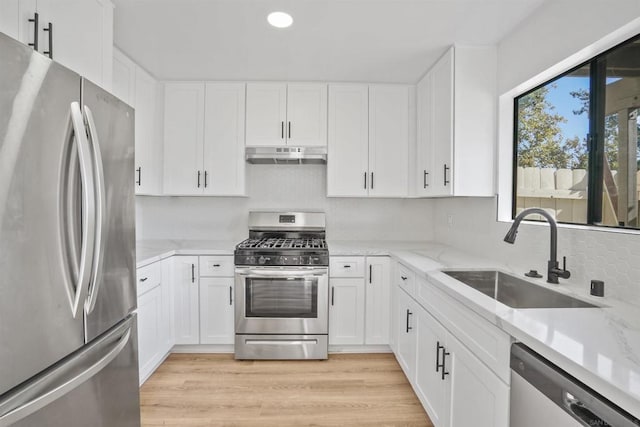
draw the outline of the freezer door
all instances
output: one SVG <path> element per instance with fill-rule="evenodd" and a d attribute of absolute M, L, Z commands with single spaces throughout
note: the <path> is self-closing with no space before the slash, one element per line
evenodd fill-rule
<path fill-rule="evenodd" d="M 126 104 L 89 81 L 83 78 L 82 87 L 82 106 L 90 142 L 93 148 L 96 179 L 96 227 L 95 252 L 92 269 L 92 276 L 88 300 L 85 307 L 86 319 L 86 343 L 90 341 L 110 328 L 134 310 L 136 306 L 135 271 L 135 228 L 134 173 L 134 111 Z"/>
<path fill-rule="evenodd" d="M 82 186 L 90 177 L 90 164 L 79 168 L 77 127 L 82 125 L 77 116 L 71 121 L 71 104 L 80 100 L 81 77 L 0 33 L 0 396 L 4 393 L 71 353 L 84 344 L 82 305 L 85 290 L 79 284 L 80 276 L 90 265 L 90 234 L 80 219 L 92 209 L 87 186 Z"/>
<path fill-rule="evenodd" d="M 136 317 L 132 315 L 101 337 L 69 357 L 8 394 L 0 397 L 0 426 L 25 427 L 41 426 L 54 427 L 140 427 L 136 324 Z"/>

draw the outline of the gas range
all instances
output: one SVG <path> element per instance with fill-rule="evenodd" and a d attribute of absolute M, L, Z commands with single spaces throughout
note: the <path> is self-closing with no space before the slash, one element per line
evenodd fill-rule
<path fill-rule="evenodd" d="M 240 359 L 326 359 L 328 354 L 328 320 L 329 280 L 328 276 L 329 254 L 325 236 L 325 213 L 293 212 L 249 212 L 249 238 L 238 244 L 234 252 L 236 301 L 235 306 L 235 358 Z"/>

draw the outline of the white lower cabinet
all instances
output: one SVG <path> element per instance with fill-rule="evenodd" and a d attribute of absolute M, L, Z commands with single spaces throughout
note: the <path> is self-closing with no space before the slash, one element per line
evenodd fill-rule
<path fill-rule="evenodd" d="M 184 345 L 199 344 L 200 335 L 199 320 L 199 297 L 198 256 L 174 256 L 172 259 L 172 274 L 174 291 L 173 294 L 173 306 L 175 337 L 175 344 Z"/>
<path fill-rule="evenodd" d="M 330 278 L 330 288 L 329 333 L 329 344 L 334 345 L 360 345 L 364 344 L 364 328 L 365 286 L 363 278 Z"/>
<path fill-rule="evenodd" d="M 172 307 L 171 282 L 168 267 L 169 260 L 165 260 L 137 269 L 137 283 L 138 299 L 137 304 L 139 375 L 141 385 L 149 377 L 169 352 L 173 346 Z"/>
<path fill-rule="evenodd" d="M 222 278 L 215 278 L 200 278 L 200 344 L 234 344 L 234 299 L 233 288 L 234 280 L 232 277 Z"/>
<path fill-rule="evenodd" d="M 390 258 L 385 256 L 380 257 L 367 257 L 366 262 L 366 271 L 365 286 L 366 290 L 365 317 L 365 344 L 372 345 L 382 345 L 389 344 L 390 302 Z"/>
<path fill-rule="evenodd" d="M 447 426 L 447 388 L 445 383 L 448 379 L 443 370 L 441 357 L 446 337 L 446 329 L 424 310 L 419 309 L 417 315 L 417 336 L 415 386 L 415 391 L 426 410 L 434 426 Z"/>
<path fill-rule="evenodd" d="M 152 372 L 158 362 L 162 357 L 162 340 L 161 336 L 162 320 L 162 290 L 160 286 L 156 286 L 155 288 L 138 297 L 138 307 L 137 311 L 138 317 L 138 351 L 140 383 L 141 385 Z"/>
<path fill-rule="evenodd" d="M 415 316 L 416 314 L 416 304 L 403 290 L 397 289 L 396 310 L 396 356 L 399 363 L 408 379 L 413 385 L 415 378 L 416 351 L 417 339 L 417 328 Z"/>
<path fill-rule="evenodd" d="M 504 383 L 463 345 L 459 340 L 449 334 L 447 338 L 446 350 L 450 354 L 451 360 L 445 360 L 446 368 L 450 373 L 450 390 L 448 408 L 449 427 L 464 427 L 472 425 L 478 426 L 509 427 L 509 387 Z"/>
<path fill-rule="evenodd" d="M 458 337 L 452 333 L 454 323 L 459 322 L 452 310 L 450 319 L 445 312 L 450 301 L 436 300 L 443 297 L 434 294 L 430 304 L 441 309 L 435 314 L 430 313 L 408 293 L 397 285 L 394 290 L 395 295 L 396 337 L 395 353 L 398 361 L 414 389 L 435 427 L 464 427 L 473 425 L 491 427 L 509 427 L 509 385 L 505 382 L 464 344 L 463 337 Z M 421 288 L 429 283 L 416 275 L 417 288 Z M 478 317 L 477 323 L 486 322 Z M 494 341 L 495 348 L 501 345 Z M 503 350 L 508 351 L 508 345 Z"/>
<path fill-rule="evenodd" d="M 374 256 L 370 257 L 356 256 L 338 256 L 330 258 L 329 345 L 389 345 L 390 301 L 390 258 L 386 256 Z"/>

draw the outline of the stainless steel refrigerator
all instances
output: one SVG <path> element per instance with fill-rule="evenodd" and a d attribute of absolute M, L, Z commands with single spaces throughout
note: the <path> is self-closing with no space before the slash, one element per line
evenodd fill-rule
<path fill-rule="evenodd" d="M 129 106 L 80 76 L 27 47 L 0 33 L 0 426 L 122 426 L 140 426 L 136 323 L 134 189 L 134 112 Z"/>

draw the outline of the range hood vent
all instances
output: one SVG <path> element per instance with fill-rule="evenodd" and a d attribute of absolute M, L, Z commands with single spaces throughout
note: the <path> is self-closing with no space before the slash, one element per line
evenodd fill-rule
<path fill-rule="evenodd" d="M 253 164 L 326 164 L 327 160 L 327 152 L 325 147 L 246 147 L 246 162 Z"/>

